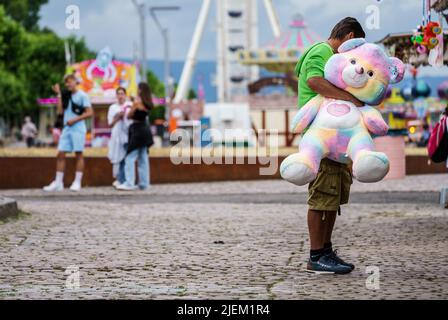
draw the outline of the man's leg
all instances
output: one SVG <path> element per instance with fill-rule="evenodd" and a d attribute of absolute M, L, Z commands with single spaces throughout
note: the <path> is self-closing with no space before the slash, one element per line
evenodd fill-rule
<path fill-rule="evenodd" d="M 77 192 L 81 190 L 82 186 L 82 181 L 84 169 L 84 160 L 83 153 L 81 152 L 77 152 L 75 153 L 76 159 L 76 170 L 75 179 L 71 187 L 70 188 L 71 191 L 73 191 Z"/>
<path fill-rule="evenodd" d="M 309 210 L 308 215 L 308 224 L 310 239 L 311 250 L 317 250 L 331 248 L 331 242 L 332 234 L 337 216 L 337 212 L 333 211 L 323 211 Z"/>
<path fill-rule="evenodd" d="M 65 171 L 65 152 L 61 151 L 59 151 L 57 157 L 56 172 L 59 173 L 64 173 Z"/>
<path fill-rule="evenodd" d="M 340 182 L 338 171 L 340 165 L 334 164 L 329 160 L 323 159 L 316 181 L 310 182 L 308 204 L 310 209 L 308 213 L 308 223 L 311 249 L 310 252 L 310 259 L 307 266 L 307 271 L 317 273 L 330 273 L 345 274 L 351 272 L 352 269 L 347 266 L 342 265 L 340 262 L 333 258 L 331 244 L 332 233 L 337 215 L 336 210 L 340 204 L 341 194 Z"/>
<path fill-rule="evenodd" d="M 64 188 L 64 183 L 65 161 L 65 152 L 63 151 L 59 151 L 57 156 L 56 163 L 56 174 L 55 178 L 51 184 L 45 187 L 44 186 L 44 191 L 51 192 L 58 191 L 62 191 Z"/>
<path fill-rule="evenodd" d="M 326 213 L 325 211 L 324 227 L 323 238 L 323 242 L 324 246 L 331 243 L 332 235 L 335 224 L 337 213 L 336 211 L 327 211 Z"/>
<path fill-rule="evenodd" d="M 323 217 L 324 211 L 318 211 L 309 209 L 308 214 L 308 225 L 310 241 L 310 247 L 312 251 L 320 250 L 324 248 L 325 225 L 325 221 L 323 221 Z"/>
<path fill-rule="evenodd" d="M 84 171 L 85 164 L 83 154 L 83 152 L 77 152 L 75 153 L 76 157 L 76 172 L 79 173 L 83 173 Z"/>

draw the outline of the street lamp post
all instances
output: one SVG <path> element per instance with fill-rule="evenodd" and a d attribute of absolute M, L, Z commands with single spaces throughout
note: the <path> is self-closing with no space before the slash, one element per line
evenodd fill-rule
<path fill-rule="evenodd" d="M 170 58 L 169 35 L 169 31 L 167 27 L 163 27 L 157 17 L 156 12 L 159 11 L 176 11 L 181 8 L 177 6 L 161 6 L 159 7 L 151 7 L 150 10 L 151 15 L 155 23 L 162 35 L 164 46 L 164 70 L 165 92 L 166 98 L 170 98 L 172 94 L 171 81 L 171 73 Z"/>
<path fill-rule="evenodd" d="M 144 2 L 142 3 L 138 3 L 137 0 L 132 0 L 132 1 L 136 8 L 139 16 L 140 24 L 140 52 L 141 82 L 147 82 L 147 54 L 146 49 L 147 51 L 146 42 L 146 10 L 147 6 Z"/>

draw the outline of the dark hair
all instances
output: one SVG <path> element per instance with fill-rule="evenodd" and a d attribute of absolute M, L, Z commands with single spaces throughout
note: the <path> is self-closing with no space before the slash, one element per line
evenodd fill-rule
<path fill-rule="evenodd" d="M 358 21 L 357 19 L 350 17 L 346 17 L 338 23 L 336 25 L 333 29 L 330 36 L 330 39 L 334 39 L 341 40 L 345 38 L 349 33 L 353 32 L 355 38 L 365 38 L 365 33 L 361 25 Z"/>
<path fill-rule="evenodd" d="M 64 83 L 65 82 L 69 80 L 73 80 L 77 82 L 77 79 L 75 75 L 73 74 L 67 74 L 66 76 L 65 74 L 63 81 L 64 79 Z"/>
<path fill-rule="evenodd" d="M 117 95 L 121 90 L 124 94 L 127 94 L 127 90 L 123 87 L 118 87 L 116 90 Z"/>
<path fill-rule="evenodd" d="M 146 109 L 151 110 L 154 108 L 153 104 L 151 91 L 149 85 L 146 83 L 143 82 L 138 85 L 139 93 L 140 98 L 142 102 Z"/>

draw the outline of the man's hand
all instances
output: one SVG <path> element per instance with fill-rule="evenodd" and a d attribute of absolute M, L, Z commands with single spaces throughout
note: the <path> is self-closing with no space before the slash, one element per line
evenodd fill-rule
<path fill-rule="evenodd" d="M 59 96 L 61 93 L 60 85 L 58 84 L 54 84 L 56 85 L 52 86 L 52 90 Z"/>
<path fill-rule="evenodd" d="M 68 120 L 66 124 L 68 124 L 66 125 L 70 127 L 73 126 L 76 122 L 77 124 L 77 119 L 76 118 Z"/>
<path fill-rule="evenodd" d="M 357 107 L 363 107 L 365 104 L 355 97 L 350 93 L 337 87 L 324 78 L 322 77 L 312 77 L 307 82 L 308 86 L 315 92 L 327 98 L 353 102 L 352 103 Z"/>

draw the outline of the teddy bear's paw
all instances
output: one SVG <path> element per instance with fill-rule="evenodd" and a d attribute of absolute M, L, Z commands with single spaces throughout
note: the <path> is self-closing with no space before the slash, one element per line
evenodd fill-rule
<path fill-rule="evenodd" d="M 388 158 L 384 153 L 376 152 L 365 152 L 359 156 L 357 160 L 353 163 L 353 173 L 355 178 L 359 181 L 365 183 L 372 183 L 380 181 L 388 174 L 390 168 L 390 164 Z"/>
<path fill-rule="evenodd" d="M 304 163 L 300 161 L 300 157 L 296 154 L 290 156 L 285 159 L 281 165 L 280 169 L 280 173 L 283 179 L 293 184 L 300 186 L 306 185 L 315 179 L 316 175 L 310 167 Z"/>

